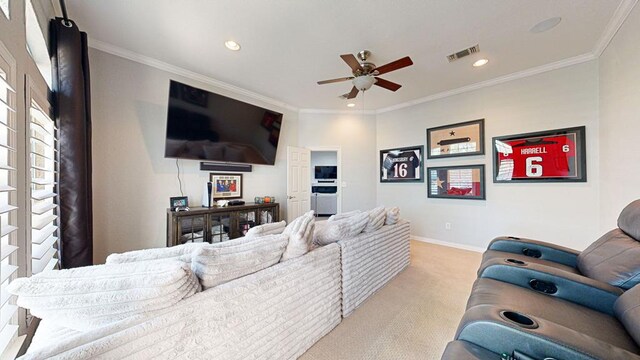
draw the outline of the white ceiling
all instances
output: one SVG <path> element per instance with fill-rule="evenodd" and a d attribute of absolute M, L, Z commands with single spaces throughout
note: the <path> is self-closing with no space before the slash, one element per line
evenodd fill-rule
<path fill-rule="evenodd" d="M 69 0 L 67 4 L 70 16 L 98 47 L 134 52 L 212 78 L 302 109 L 346 110 L 346 100 L 339 99 L 338 95 L 348 92 L 352 85 L 348 82 L 318 86 L 315 81 L 350 76 L 350 70 L 338 55 L 369 49 L 374 54 L 370 60 L 379 66 L 407 55 L 413 59 L 414 65 L 380 77 L 404 85 L 395 93 L 375 86 L 366 93 L 365 109 L 381 109 L 586 54 L 578 59 L 589 58 L 607 36 L 616 20 L 616 10 L 624 0 L 286 0 L 179 0 Z M 535 34 L 528 30 L 541 20 L 561 16 L 563 21 L 555 28 L 547 32 Z M 476 44 L 480 45 L 481 52 L 449 64 L 446 55 Z M 241 43 L 242 51 L 232 53 L 222 45 L 227 38 Z M 472 68 L 471 63 L 482 56 L 491 62 L 482 68 Z M 362 108 L 362 93 L 356 100 L 358 110 Z"/>

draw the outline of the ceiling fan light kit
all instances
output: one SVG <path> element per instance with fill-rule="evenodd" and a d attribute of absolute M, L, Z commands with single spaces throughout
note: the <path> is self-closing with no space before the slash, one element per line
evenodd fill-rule
<path fill-rule="evenodd" d="M 367 50 L 362 50 L 357 54 L 357 58 L 352 54 L 339 55 L 351 69 L 353 76 L 328 80 L 318 81 L 318 85 L 352 80 L 353 88 L 349 93 L 341 95 L 340 98 L 350 99 L 355 98 L 359 92 L 368 90 L 374 85 L 379 86 L 391 91 L 396 91 L 402 86 L 393 82 L 377 77 L 377 76 L 403 68 L 414 64 L 409 56 L 405 57 L 379 67 L 367 60 L 372 53 Z"/>

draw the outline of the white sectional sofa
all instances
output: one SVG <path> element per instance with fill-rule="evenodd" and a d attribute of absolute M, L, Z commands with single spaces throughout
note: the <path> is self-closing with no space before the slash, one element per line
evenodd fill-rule
<path fill-rule="evenodd" d="M 342 284 L 342 309 L 343 317 L 347 317 L 368 298 L 409 265 L 410 261 L 410 223 L 405 220 L 401 220 L 393 225 L 386 225 L 372 233 L 362 233 L 353 238 L 337 241 L 341 248 Z"/>
<path fill-rule="evenodd" d="M 57 324 L 43 320 L 24 359 L 178 359 L 296 359 L 336 326 L 368 298 L 409 265 L 409 222 L 402 220 L 393 225 L 386 225 L 373 232 L 363 233 L 316 248 L 302 256 L 288 260 L 195 294 L 168 308 L 85 331 L 61 328 Z M 158 253 L 151 251 L 151 257 Z"/>

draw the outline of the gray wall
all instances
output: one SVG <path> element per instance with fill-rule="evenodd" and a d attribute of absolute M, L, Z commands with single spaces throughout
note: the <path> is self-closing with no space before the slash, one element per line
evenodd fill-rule
<path fill-rule="evenodd" d="M 244 174 L 244 199 L 251 202 L 255 196 L 273 195 L 281 202 L 284 216 L 286 205 L 286 147 L 290 145 L 297 146 L 297 113 L 270 104 L 262 103 L 211 85 L 174 75 L 164 71 L 90 48 L 93 126 L 94 244 L 94 260 L 100 264 L 109 253 L 164 246 L 166 239 L 166 212 L 169 197 L 181 195 L 177 178 L 176 159 L 164 159 L 164 141 L 165 137 L 169 80 L 172 79 L 283 113 L 282 133 L 274 166 L 253 166 L 253 172 Z M 180 160 L 184 194 L 189 197 L 190 204 L 199 206 L 205 184 L 210 173 L 199 170 L 199 161 Z"/>
<path fill-rule="evenodd" d="M 485 118 L 485 155 L 445 159 L 426 160 L 426 166 L 485 164 L 487 201 L 427 199 L 427 184 L 377 184 L 377 202 L 383 204 L 395 204 L 400 207 L 402 216 L 412 220 L 412 235 L 425 238 L 482 248 L 494 237 L 505 234 L 542 239 L 578 249 L 584 248 L 598 237 L 598 90 L 597 61 L 582 64 L 394 111 L 377 115 L 377 149 L 426 144 L 426 128 L 481 118 Z M 495 136 L 521 133 L 583 125 L 587 126 L 588 183 L 492 184 L 491 138 Z M 451 223 L 451 230 L 444 229 L 447 222 Z"/>
<path fill-rule="evenodd" d="M 615 227 L 617 217 L 621 209 L 631 201 L 640 198 L 640 152 L 638 148 L 640 129 L 640 76 L 638 36 L 640 32 L 640 6 L 636 6 L 599 60 L 600 98 L 600 176 L 599 180 L 601 205 L 600 230 L 605 231 Z"/>

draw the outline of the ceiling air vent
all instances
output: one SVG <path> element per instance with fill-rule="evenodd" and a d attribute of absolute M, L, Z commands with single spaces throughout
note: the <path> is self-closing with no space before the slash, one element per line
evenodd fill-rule
<path fill-rule="evenodd" d="M 452 62 L 459 59 L 480 51 L 479 45 L 477 43 L 476 45 L 447 56 L 448 62 Z"/>

